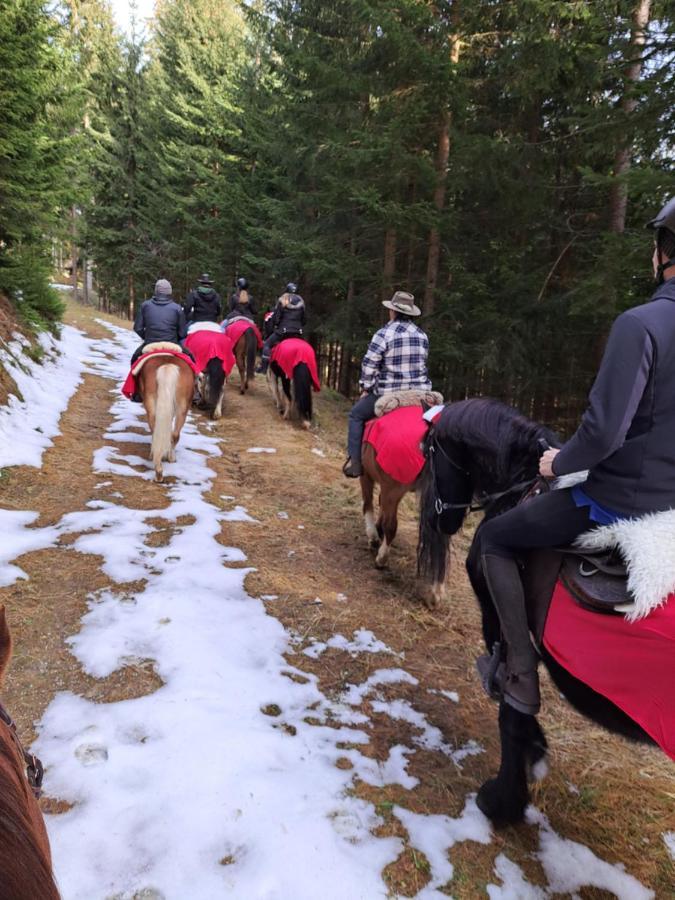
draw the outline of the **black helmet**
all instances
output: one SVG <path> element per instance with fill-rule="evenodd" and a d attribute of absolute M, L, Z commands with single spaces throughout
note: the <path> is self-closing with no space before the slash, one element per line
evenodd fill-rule
<path fill-rule="evenodd" d="M 648 223 L 646 227 L 656 231 L 656 242 L 658 248 L 660 243 L 660 234 L 663 230 L 669 232 L 672 237 L 675 237 L 675 196 L 664 205 L 656 217 Z M 657 268 L 657 279 L 660 284 L 663 280 L 663 274 L 665 270 L 675 265 L 675 257 L 673 257 L 659 264 Z"/>
<path fill-rule="evenodd" d="M 237 286 L 242 290 L 247 288 L 248 286 L 248 282 L 246 278 L 244 277 L 239 277 L 237 280 Z"/>
<path fill-rule="evenodd" d="M 286 292 L 293 294 L 296 294 L 298 289 L 296 284 L 291 282 L 289 282 L 286 286 Z"/>
<path fill-rule="evenodd" d="M 198 280 L 199 283 L 205 285 L 212 285 L 213 281 L 208 273 L 203 273 Z"/>

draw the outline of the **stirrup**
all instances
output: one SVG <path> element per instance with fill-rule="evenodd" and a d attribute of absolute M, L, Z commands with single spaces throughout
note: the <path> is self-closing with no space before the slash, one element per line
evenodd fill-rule
<path fill-rule="evenodd" d="M 498 701 L 502 699 L 504 682 L 506 675 L 506 669 L 505 664 L 502 659 L 501 646 L 501 642 L 498 641 L 494 643 L 491 654 L 485 654 L 478 658 L 476 662 L 476 666 L 481 682 L 483 689 L 490 699 Z"/>
<path fill-rule="evenodd" d="M 353 468 L 354 464 L 352 460 L 351 456 L 348 456 L 342 468 L 342 471 L 345 476 L 349 478 L 357 478 L 361 477 L 362 471 L 361 465 L 358 466 L 361 471 L 355 472 Z"/>

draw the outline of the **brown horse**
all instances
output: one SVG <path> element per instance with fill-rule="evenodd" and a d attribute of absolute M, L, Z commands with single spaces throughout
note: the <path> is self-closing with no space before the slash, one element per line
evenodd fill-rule
<path fill-rule="evenodd" d="M 53 877 L 49 842 L 43 818 L 34 791 L 28 780 L 27 755 L 20 744 L 11 720 L 0 705 L 0 870 L 2 882 L 0 896 L 15 900 L 59 900 L 59 894 Z M 4 607 L 0 605 L 0 685 L 11 656 L 12 644 Z"/>
<path fill-rule="evenodd" d="M 145 407 L 152 436 L 151 455 L 155 471 L 156 481 L 161 482 L 163 478 L 163 461 L 175 462 L 175 448 L 193 399 L 195 377 L 191 367 L 179 357 L 171 356 L 154 356 L 146 360 L 138 375 L 138 387 Z"/>
<path fill-rule="evenodd" d="M 248 390 L 249 382 L 254 380 L 255 373 L 256 357 L 258 346 L 257 335 L 252 327 L 247 329 L 241 335 L 234 346 L 233 350 L 240 378 L 240 394 L 244 394 Z"/>

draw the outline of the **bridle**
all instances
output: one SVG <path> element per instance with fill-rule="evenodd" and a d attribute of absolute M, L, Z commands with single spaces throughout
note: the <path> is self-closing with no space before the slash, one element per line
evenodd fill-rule
<path fill-rule="evenodd" d="M 0 702 L 0 720 L 4 722 L 9 728 L 16 745 L 20 752 L 24 761 L 26 768 L 25 775 L 33 793 L 36 799 L 39 799 L 42 794 L 42 784 L 44 772 L 44 768 L 39 758 L 34 755 L 27 752 L 23 746 L 17 732 L 16 724 L 11 717 L 2 704 Z"/>
<path fill-rule="evenodd" d="M 521 500 L 539 493 L 543 490 L 542 480 L 539 475 L 530 479 L 518 482 L 503 491 L 482 495 L 477 504 L 471 500 L 465 503 L 448 503 L 442 500 L 438 487 L 435 460 L 436 452 L 440 453 L 451 466 L 469 478 L 471 473 L 452 458 L 442 446 L 434 432 L 432 432 L 427 443 L 427 452 L 435 497 L 434 506 L 435 512 L 439 516 L 446 511 L 455 509 L 470 512 L 484 511 L 499 500 L 516 493 L 521 493 Z"/>

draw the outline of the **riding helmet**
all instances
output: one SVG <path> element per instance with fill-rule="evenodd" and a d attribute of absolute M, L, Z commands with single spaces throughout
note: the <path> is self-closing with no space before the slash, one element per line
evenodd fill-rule
<path fill-rule="evenodd" d="M 248 286 L 248 282 L 246 278 L 244 277 L 239 277 L 237 280 L 237 286 L 242 290 L 247 288 Z"/>
<path fill-rule="evenodd" d="M 657 247 L 659 244 L 659 232 L 666 231 L 675 237 L 675 196 L 664 205 L 656 217 L 648 223 L 646 227 L 657 232 Z M 660 264 L 657 268 L 657 279 L 660 284 L 663 280 L 663 274 L 665 270 L 675 265 L 675 256 Z"/>
<path fill-rule="evenodd" d="M 286 292 L 293 294 L 296 294 L 298 290 L 297 286 L 295 283 L 289 282 L 286 286 Z"/>

